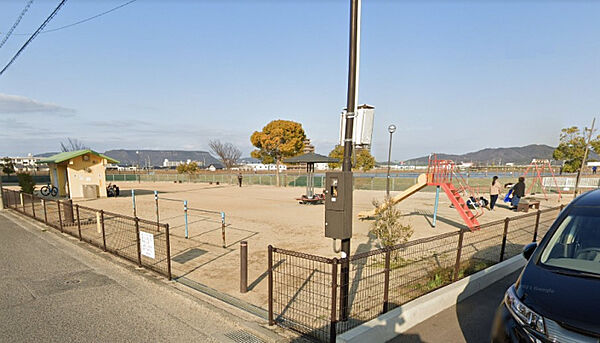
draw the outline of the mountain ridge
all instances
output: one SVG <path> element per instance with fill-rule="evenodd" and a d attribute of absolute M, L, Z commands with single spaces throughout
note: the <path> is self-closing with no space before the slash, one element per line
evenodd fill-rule
<path fill-rule="evenodd" d="M 516 147 L 485 148 L 477 151 L 470 152 L 463 154 L 454 154 L 436 153 L 438 159 L 449 159 L 458 163 L 463 162 L 471 162 L 479 164 L 492 163 L 497 165 L 506 163 L 525 164 L 529 163 L 534 159 L 552 159 L 552 155 L 555 148 L 544 144 L 531 144 L 526 146 Z M 422 156 L 404 161 L 405 164 L 412 165 L 427 165 L 429 156 Z"/>

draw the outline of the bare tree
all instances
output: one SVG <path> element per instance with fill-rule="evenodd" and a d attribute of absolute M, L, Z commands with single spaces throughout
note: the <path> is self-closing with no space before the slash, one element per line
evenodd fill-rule
<path fill-rule="evenodd" d="M 210 140 L 209 143 L 209 147 L 213 153 L 219 157 L 223 164 L 226 169 L 230 169 L 231 167 L 235 166 L 242 154 L 241 150 L 231 143 L 223 143 L 218 140 Z"/>
<path fill-rule="evenodd" d="M 64 152 L 74 151 L 86 149 L 89 149 L 89 147 L 85 146 L 83 142 L 82 142 L 77 139 L 67 138 L 67 142 L 61 142 L 61 151 Z"/>

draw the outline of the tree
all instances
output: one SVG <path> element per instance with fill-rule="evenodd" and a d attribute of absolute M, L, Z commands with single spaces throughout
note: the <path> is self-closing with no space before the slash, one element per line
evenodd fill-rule
<path fill-rule="evenodd" d="M 269 123 L 260 131 L 255 131 L 250 138 L 251 142 L 257 149 L 252 151 L 251 156 L 260 160 L 264 163 L 276 163 L 276 181 L 278 188 L 280 185 L 279 168 L 283 158 L 292 157 L 301 153 L 304 146 L 304 142 L 306 136 L 301 124 L 292 121 L 282 120 L 274 120 Z"/>
<path fill-rule="evenodd" d="M 14 173 L 15 173 L 15 168 L 14 164 L 10 158 L 9 157 L 5 157 L 2 161 L 2 173 L 7 175 L 9 176 Z"/>
<path fill-rule="evenodd" d="M 177 165 L 176 170 L 179 174 L 193 174 L 198 173 L 200 169 L 197 163 L 195 162 L 191 162 L 187 163 L 184 163 Z"/>
<path fill-rule="evenodd" d="M 394 203 L 392 197 L 386 197 L 383 204 L 386 207 L 376 215 L 375 220 L 371 225 L 371 229 L 370 232 L 376 236 L 380 241 L 383 247 L 391 247 L 397 244 L 407 242 L 414 232 L 410 225 L 404 225 L 400 222 L 401 216 L 400 210 L 394 207 Z M 381 205 L 378 201 L 374 200 L 373 205 L 377 208 Z M 394 254 L 394 258 L 395 262 L 398 262 L 398 255 Z"/>
<path fill-rule="evenodd" d="M 353 169 L 359 169 L 363 171 L 367 171 L 374 168 L 376 162 L 374 157 L 370 153 L 367 149 L 358 149 L 356 153 L 356 159 L 354 164 Z M 329 157 L 336 158 L 341 162 L 329 163 L 329 167 L 333 169 L 340 167 L 342 163 L 344 151 L 344 147 L 342 145 L 338 145 L 329 153 Z"/>
<path fill-rule="evenodd" d="M 241 150 L 231 143 L 222 143 L 218 140 L 210 140 L 209 143 L 209 147 L 214 154 L 218 156 L 221 161 L 226 169 L 229 169 L 235 166 L 242 154 Z"/>
<path fill-rule="evenodd" d="M 558 160 L 563 160 L 564 164 L 563 171 L 568 173 L 575 172 L 581 168 L 586 146 L 587 135 L 589 135 L 590 129 L 585 127 L 582 132 L 577 126 L 561 129 L 559 146 L 553 151 L 553 159 Z M 600 154 L 600 135 L 590 142 L 593 151 Z"/>
<path fill-rule="evenodd" d="M 85 146 L 82 142 L 77 139 L 67 138 L 67 142 L 65 143 L 61 142 L 61 151 L 64 152 L 75 151 L 80 150 L 89 149 L 89 147 Z"/>

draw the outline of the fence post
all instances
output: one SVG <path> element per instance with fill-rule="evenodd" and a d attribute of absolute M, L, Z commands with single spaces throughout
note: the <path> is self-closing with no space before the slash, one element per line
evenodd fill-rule
<path fill-rule="evenodd" d="M 3 188 L 1 176 L 0 177 L 0 210 L 4 209 L 5 208 L 4 199 L 4 190 Z"/>
<path fill-rule="evenodd" d="M 100 210 L 100 214 L 101 230 L 103 242 L 103 250 L 106 251 L 107 251 L 106 244 L 105 227 L 104 218 L 104 211 L 102 210 Z"/>
<path fill-rule="evenodd" d="M 270 244 L 268 247 L 268 325 L 270 326 L 274 325 L 273 312 L 273 260 L 272 256 L 273 248 Z"/>
<path fill-rule="evenodd" d="M 504 228 L 502 242 L 500 257 L 499 262 L 501 262 L 504 260 L 504 256 L 506 244 L 508 229 L 510 218 L 506 216 L 504 224 Z"/>
<path fill-rule="evenodd" d="M 248 255 L 247 241 L 241 241 L 240 244 L 240 292 L 243 293 L 247 293 L 247 253 Z"/>
<path fill-rule="evenodd" d="M 337 273 L 338 259 L 334 257 L 332 265 L 332 272 L 331 295 L 331 307 L 330 330 L 330 337 L 329 342 L 333 343 L 336 341 L 336 337 L 337 329 L 336 331 L 337 317 L 336 309 L 337 299 Z"/>
<path fill-rule="evenodd" d="M 33 218 L 36 219 L 35 204 L 35 199 L 33 195 L 31 195 L 30 199 L 31 203 L 32 211 Z"/>
<path fill-rule="evenodd" d="M 459 233 L 459 240 L 458 242 L 457 255 L 454 270 L 453 277 L 453 281 L 457 281 L 458 280 L 458 276 L 460 269 L 460 265 L 462 250 L 463 243 L 464 233 L 465 230 L 461 229 Z"/>
<path fill-rule="evenodd" d="M 81 241 L 82 240 L 81 227 L 80 218 L 79 209 L 79 205 L 77 204 L 75 205 L 76 209 L 76 216 L 78 231 L 79 240 Z"/>
<path fill-rule="evenodd" d="M 141 253 L 140 238 L 139 222 L 139 218 L 137 217 L 135 217 L 135 226 L 136 238 L 137 252 L 138 266 L 141 267 L 142 267 Z"/>
<path fill-rule="evenodd" d="M 185 229 L 185 238 L 188 239 L 188 213 L 187 200 L 184 200 L 184 211 Z"/>
<path fill-rule="evenodd" d="M 225 224 L 225 212 L 221 212 L 221 220 L 222 238 L 223 243 L 222 246 L 224 248 L 226 248 L 226 244 L 225 229 L 226 225 Z"/>
<path fill-rule="evenodd" d="M 385 253 L 384 286 L 384 290 L 383 309 L 383 313 L 387 312 L 389 308 L 389 288 L 390 268 L 391 252 L 388 248 Z"/>
<path fill-rule="evenodd" d="M 166 224 L 165 225 L 166 243 L 167 259 L 168 279 L 168 281 L 172 280 L 171 263 L 170 241 L 169 225 L 168 223 Z"/>
<path fill-rule="evenodd" d="M 157 232 L 160 232 L 159 212 L 158 194 L 158 191 L 155 190 L 154 192 L 155 202 L 156 212 L 156 216 Z"/>
<path fill-rule="evenodd" d="M 56 200 L 58 213 L 59 225 L 61 233 L 63 232 L 62 216 L 61 214 L 60 205 L 60 201 L 58 200 Z"/>
<path fill-rule="evenodd" d="M 22 210 L 24 214 L 25 212 L 25 204 L 23 192 L 19 192 L 19 194 Z"/>
<path fill-rule="evenodd" d="M 539 227 L 539 223 L 541 214 L 541 210 L 538 209 L 536 216 L 536 220 L 534 232 L 533 238 L 532 242 L 536 242 L 537 240 L 538 231 Z"/>
<path fill-rule="evenodd" d="M 562 205 L 561 203 L 560 208 L 561 213 L 564 208 L 565 206 L 563 203 Z"/>
<path fill-rule="evenodd" d="M 44 212 L 44 222 L 47 226 L 48 224 L 47 215 L 47 211 L 46 200 L 44 199 L 42 199 L 43 208 Z"/>

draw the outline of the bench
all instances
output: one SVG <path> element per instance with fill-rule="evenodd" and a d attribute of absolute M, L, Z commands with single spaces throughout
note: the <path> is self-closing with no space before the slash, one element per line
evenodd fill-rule
<path fill-rule="evenodd" d="M 527 213 L 530 208 L 534 208 L 539 210 L 540 206 L 540 201 L 534 200 L 529 200 L 531 201 L 526 200 L 522 200 L 518 203 L 517 208 L 517 212 L 525 212 Z"/>

